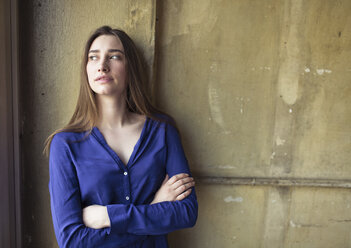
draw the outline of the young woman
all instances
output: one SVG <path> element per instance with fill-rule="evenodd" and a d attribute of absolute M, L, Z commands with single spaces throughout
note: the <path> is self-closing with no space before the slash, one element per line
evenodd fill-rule
<path fill-rule="evenodd" d="M 60 247 L 168 247 L 167 233 L 195 225 L 198 207 L 195 193 L 193 189 L 194 184 L 177 130 L 172 119 L 154 108 L 145 93 L 145 79 L 142 65 L 134 43 L 127 34 L 120 30 L 104 26 L 95 31 L 86 43 L 83 65 L 83 73 L 79 96 L 75 111 L 67 126 L 55 132 L 48 139 L 45 151 L 50 151 L 49 165 L 50 169 L 49 189 L 51 198 L 51 207 L 55 233 Z"/>

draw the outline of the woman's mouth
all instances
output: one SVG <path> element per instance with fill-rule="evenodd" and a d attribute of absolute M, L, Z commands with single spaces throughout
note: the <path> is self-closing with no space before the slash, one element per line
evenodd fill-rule
<path fill-rule="evenodd" d="M 97 77 L 95 80 L 96 82 L 103 83 L 108 82 L 112 80 L 112 78 L 107 76 L 99 76 L 101 77 Z"/>

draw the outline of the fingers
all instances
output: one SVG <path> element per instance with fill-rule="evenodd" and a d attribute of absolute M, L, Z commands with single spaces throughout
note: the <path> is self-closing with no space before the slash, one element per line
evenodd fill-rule
<path fill-rule="evenodd" d="M 186 178 L 190 176 L 186 173 L 179 173 L 181 174 L 177 174 L 172 177 L 168 180 L 168 184 L 171 185 L 180 180 Z"/>
<path fill-rule="evenodd" d="M 168 185 L 172 188 L 174 193 L 175 193 L 175 200 L 181 200 L 187 197 L 191 192 L 191 188 L 195 186 L 195 182 L 194 179 L 187 174 L 186 173 L 182 173 L 174 176 L 168 181 Z"/>
<path fill-rule="evenodd" d="M 195 186 L 195 182 L 193 181 L 183 184 L 175 189 L 175 193 L 178 195 L 182 193 Z"/>
<path fill-rule="evenodd" d="M 160 189 L 161 194 L 162 196 L 162 192 L 167 192 L 165 200 L 166 199 L 169 201 L 179 201 L 184 199 L 188 196 L 189 196 L 192 191 L 192 187 L 194 187 L 195 183 L 194 178 L 190 177 L 189 174 L 185 173 L 180 173 L 173 176 L 169 179 L 168 175 L 167 174 L 165 178 Z M 163 189 L 167 191 L 165 191 L 161 190 Z"/>
<path fill-rule="evenodd" d="M 175 189 L 176 189 L 182 186 L 183 185 L 193 182 L 194 182 L 194 179 L 191 177 L 188 177 L 180 179 L 177 181 L 172 185 L 170 186 Z"/>
<path fill-rule="evenodd" d="M 166 184 L 169 179 L 169 177 L 167 173 L 162 183 L 163 186 L 165 184 L 165 182 Z"/>
<path fill-rule="evenodd" d="M 192 190 L 191 188 L 189 189 L 176 197 L 176 200 L 179 201 L 183 200 L 184 199 L 188 196 L 189 196 Z"/>

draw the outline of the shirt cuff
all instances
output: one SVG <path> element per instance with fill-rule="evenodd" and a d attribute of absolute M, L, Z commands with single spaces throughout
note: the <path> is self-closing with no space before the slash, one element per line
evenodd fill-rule
<path fill-rule="evenodd" d="M 117 204 L 115 205 L 107 205 L 107 210 L 110 221 L 110 227 L 108 231 L 108 234 L 113 233 L 119 233 L 121 234 L 126 233 L 127 227 L 127 216 L 126 212 L 127 208 L 128 205 Z"/>

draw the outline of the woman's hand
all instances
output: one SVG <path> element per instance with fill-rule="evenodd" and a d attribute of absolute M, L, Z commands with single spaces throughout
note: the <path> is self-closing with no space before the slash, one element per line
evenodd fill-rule
<path fill-rule="evenodd" d="M 182 200 L 190 194 L 192 190 L 191 188 L 195 185 L 194 179 L 187 174 L 183 173 L 176 175 L 169 179 L 167 174 L 160 188 L 156 193 L 154 198 L 151 204 L 166 201 L 173 201 Z M 84 208 L 82 213 L 85 226 L 95 229 L 99 229 L 107 227 L 111 225 L 106 206 L 96 205 L 92 205 Z"/>
<path fill-rule="evenodd" d="M 92 206 L 85 207 L 83 210 L 83 221 L 85 225 L 86 226 L 90 228 L 97 229 L 108 227 L 110 227 L 110 220 L 108 215 L 107 208 L 106 206 L 96 205 L 90 205 Z"/>
<path fill-rule="evenodd" d="M 195 184 L 194 179 L 187 174 L 186 173 L 182 173 L 180 174 L 174 175 L 170 180 L 167 174 L 160 188 L 156 193 L 154 198 L 151 204 L 153 204 L 165 201 L 178 201 L 182 200 L 187 197 L 191 193 L 192 189 L 191 189 Z"/>

